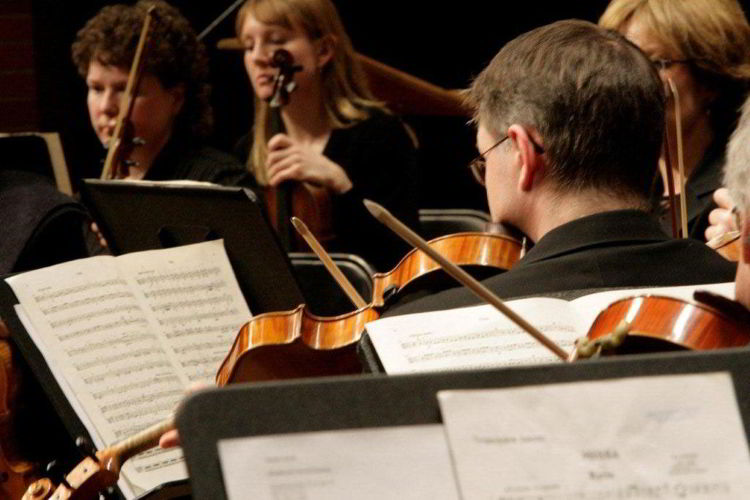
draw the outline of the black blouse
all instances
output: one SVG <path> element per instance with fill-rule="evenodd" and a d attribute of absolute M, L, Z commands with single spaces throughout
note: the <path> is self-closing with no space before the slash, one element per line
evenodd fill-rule
<path fill-rule="evenodd" d="M 362 203 L 365 198 L 378 202 L 411 228 L 418 229 L 418 174 L 416 149 L 403 123 L 396 117 L 375 111 L 371 117 L 348 128 L 333 129 L 322 154 L 342 167 L 353 184 L 353 188 L 347 192 L 333 196 L 333 226 L 337 237 L 328 243 L 328 251 L 352 253 L 361 256 L 380 271 L 390 270 L 409 251 L 409 246 L 371 216 Z M 245 136 L 239 142 L 236 148 L 238 155 L 246 159 L 251 147 L 251 137 Z"/>

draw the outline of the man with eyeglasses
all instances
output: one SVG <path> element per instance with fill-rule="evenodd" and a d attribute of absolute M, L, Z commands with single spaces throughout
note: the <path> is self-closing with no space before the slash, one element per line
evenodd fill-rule
<path fill-rule="evenodd" d="M 556 22 L 531 31 L 508 43 L 474 81 L 467 95 L 475 110 L 477 148 L 482 154 L 470 165 L 475 175 L 486 187 L 492 221 L 514 225 L 537 244 L 509 271 L 483 282 L 503 298 L 602 288 L 695 284 L 732 281 L 735 267 L 698 241 L 670 239 L 649 212 L 649 188 L 657 166 L 664 131 L 665 95 L 655 68 L 639 49 L 618 34 L 583 21 Z M 468 290 L 458 288 L 413 301 L 407 297 L 389 311 L 389 315 L 465 306 L 479 302 Z"/>

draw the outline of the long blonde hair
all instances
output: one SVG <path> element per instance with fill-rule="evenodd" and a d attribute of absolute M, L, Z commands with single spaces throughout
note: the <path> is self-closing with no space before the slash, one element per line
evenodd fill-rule
<path fill-rule="evenodd" d="M 336 41 L 333 58 L 322 70 L 324 108 L 329 126 L 333 128 L 345 128 L 369 117 L 372 110 L 377 109 L 386 111 L 385 105 L 374 98 L 369 88 L 364 72 L 356 59 L 351 41 L 344 28 L 336 9 L 330 0 L 247 0 L 238 12 L 235 27 L 238 38 L 248 14 L 253 16 L 261 23 L 279 25 L 288 29 L 300 29 L 313 41 L 332 34 Z M 269 116 L 269 105 L 255 96 L 255 114 L 252 132 L 253 136 L 253 144 L 247 162 L 248 169 L 254 174 L 259 183 L 267 184 L 266 168 Z"/>
<path fill-rule="evenodd" d="M 711 107 L 713 127 L 733 127 L 737 114 L 737 110 L 750 86 L 750 26 L 740 4 L 735 0 L 612 0 L 599 20 L 601 26 L 622 32 L 633 18 L 637 17 L 647 28 L 655 39 L 670 52 L 671 57 L 690 60 L 696 78 L 708 88 L 717 91 L 718 96 Z"/>

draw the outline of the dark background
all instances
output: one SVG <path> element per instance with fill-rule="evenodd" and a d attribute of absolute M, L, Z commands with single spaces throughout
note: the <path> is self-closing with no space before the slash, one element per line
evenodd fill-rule
<path fill-rule="evenodd" d="M 506 41 L 534 27 L 562 18 L 576 18 L 596 21 L 607 5 L 608 0 L 538 0 L 530 2 L 429 2 L 421 0 L 334 0 L 357 51 L 445 88 L 464 88 Z M 38 80 L 39 122 L 41 130 L 60 131 L 74 182 L 85 176 L 98 176 L 103 152 L 89 124 L 85 102 L 85 85 L 70 61 L 70 46 L 78 29 L 103 6 L 116 2 L 87 0 L 32 0 L 35 69 Z M 421 143 L 421 162 L 423 174 L 422 207 L 487 207 L 483 190 L 473 184 L 464 166 L 475 154 L 473 129 L 465 124 L 466 118 L 407 116 L 406 120 L 416 131 Z M 213 144 L 223 149 L 230 149 L 239 136 L 247 132 L 252 114 L 251 93 L 239 52 L 221 51 L 215 48 L 219 39 L 233 36 L 234 18 L 232 14 L 203 40 L 209 49 L 212 67 L 213 97 L 216 124 Z M 234 0 L 172 0 L 199 33 Z"/>

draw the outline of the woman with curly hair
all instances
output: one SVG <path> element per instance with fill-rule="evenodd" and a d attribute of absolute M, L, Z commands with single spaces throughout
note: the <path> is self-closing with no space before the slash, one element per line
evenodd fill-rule
<path fill-rule="evenodd" d="M 131 6 L 121 4 L 105 7 L 80 30 L 72 47 L 73 60 L 88 89 L 87 102 L 92 127 L 103 145 L 107 144 L 114 130 L 129 72 L 147 10 L 154 5 L 156 22 L 151 24 L 150 39 L 145 55 L 143 73 L 131 117 L 134 137 L 141 138 L 143 143 L 133 147 L 128 164 L 126 178 L 155 180 L 188 179 L 227 184 L 247 183 L 250 178 L 235 158 L 203 145 L 212 128 L 212 112 L 209 101 L 208 62 L 206 52 L 189 23 L 175 8 L 160 0 L 147 0 Z"/>
<path fill-rule="evenodd" d="M 702 239 L 708 223 L 708 216 L 714 205 L 711 194 L 720 186 L 727 141 L 737 122 L 739 108 L 750 87 L 750 26 L 740 4 L 734 0 L 612 0 L 599 21 L 601 26 L 619 31 L 643 50 L 656 66 L 664 83 L 670 78 L 678 89 L 680 98 L 686 180 L 686 198 L 688 210 L 688 227 L 691 238 Z M 671 166 L 676 170 L 675 105 L 670 99 L 667 110 Z"/>

